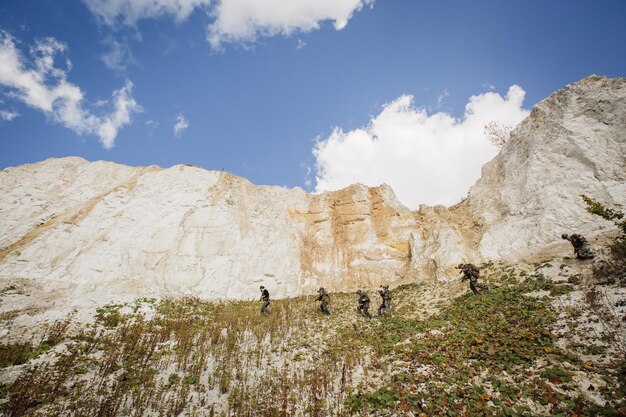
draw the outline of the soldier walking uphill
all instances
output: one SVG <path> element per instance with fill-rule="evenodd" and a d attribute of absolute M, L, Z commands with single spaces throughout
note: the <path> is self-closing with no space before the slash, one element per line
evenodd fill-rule
<path fill-rule="evenodd" d="M 330 302 L 330 298 L 328 294 L 322 286 L 318 291 L 318 297 L 315 301 L 321 301 L 321 302 L 320 306 L 321 310 L 325 315 L 330 316 L 330 312 L 328 306 Z"/>
<path fill-rule="evenodd" d="M 367 294 L 361 290 L 358 290 L 357 293 L 359 296 L 358 303 L 358 307 L 357 309 L 359 313 L 360 314 L 365 317 L 369 319 L 373 318 L 372 317 L 369 312 L 370 300 Z"/>
<path fill-rule="evenodd" d="M 595 255 L 589 246 L 587 240 L 582 235 L 578 234 L 566 235 L 568 234 L 562 234 L 560 238 L 570 241 L 570 242 L 574 248 L 574 251 L 576 255 L 576 258 L 581 260 L 594 259 Z"/>
<path fill-rule="evenodd" d="M 260 286 L 261 295 L 260 300 L 264 302 L 261 309 L 261 313 L 269 314 L 268 306 L 270 305 L 270 297 L 269 292 L 264 286 Z"/>
<path fill-rule="evenodd" d="M 456 268 L 460 270 L 463 275 L 462 278 L 464 280 L 469 280 L 470 284 L 470 288 L 474 294 L 479 294 L 478 288 L 486 289 L 486 287 L 478 283 L 480 272 L 479 268 L 474 265 L 470 263 L 464 264 L 459 264 Z"/>
<path fill-rule="evenodd" d="M 379 317 L 384 315 L 391 316 L 391 294 L 389 290 L 389 285 L 385 285 L 380 287 L 382 289 L 378 291 L 382 299 L 382 302 L 378 309 L 378 315 Z"/>

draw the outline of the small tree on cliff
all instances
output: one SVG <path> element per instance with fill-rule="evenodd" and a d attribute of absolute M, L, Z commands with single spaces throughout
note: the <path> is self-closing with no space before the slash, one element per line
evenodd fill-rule
<path fill-rule="evenodd" d="M 501 124 L 495 121 L 491 121 L 484 126 L 484 134 L 488 141 L 499 149 L 501 149 L 506 142 L 508 141 L 512 127 L 507 125 Z"/>

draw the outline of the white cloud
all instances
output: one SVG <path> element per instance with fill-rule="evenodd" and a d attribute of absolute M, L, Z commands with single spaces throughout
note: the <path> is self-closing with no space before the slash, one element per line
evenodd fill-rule
<path fill-rule="evenodd" d="M 173 131 L 176 137 L 180 137 L 183 131 L 189 127 L 189 123 L 182 113 L 178 113 L 176 117 L 176 122 L 173 127 Z"/>
<path fill-rule="evenodd" d="M 0 110 L 0 119 L 4 120 L 5 121 L 13 121 L 15 118 L 20 116 L 20 114 L 16 112 L 8 110 Z"/>
<path fill-rule="evenodd" d="M 343 29 L 353 14 L 365 6 L 372 5 L 374 0 L 83 0 L 87 7 L 103 22 L 113 27 L 124 25 L 134 27 L 139 20 L 166 17 L 174 18 L 176 22 L 180 23 L 186 20 L 195 9 L 202 9 L 213 19 L 207 28 L 207 39 L 212 47 L 219 50 L 224 43 L 252 43 L 260 37 L 280 35 L 287 36 L 296 33 L 308 32 L 319 28 L 321 22 L 330 21 L 337 30 Z"/>
<path fill-rule="evenodd" d="M 172 17 L 179 23 L 185 21 L 194 10 L 199 7 L 207 7 L 213 0 L 83 0 L 92 13 L 99 17 L 103 22 L 111 26 L 115 26 L 119 23 L 129 26 L 135 26 L 138 21 L 144 19 L 157 18 L 165 16 Z"/>
<path fill-rule="evenodd" d="M 413 96 L 405 95 L 384 106 L 380 114 L 372 118 L 368 126 L 346 132 L 336 127 L 329 137 L 317 142 L 313 150 L 316 161 L 316 191 L 336 190 L 357 182 L 372 186 L 387 183 L 393 187 L 400 201 L 414 209 L 420 204 L 453 204 L 459 201 L 479 177 L 481 166 L 495 156 L 497 150 L 484 136 L 484 125 L 493 120 L 503 125 L 515 126 L 530 113 L 522 107 L 525 93 L 521 87 L 513 84 L 504 98 L 493 91 L 470 97 L 463 118 L 459 120 L 444 112 L 429 114 L 424 110 L 413 106 Z"/>
<path fill-rule="evenodd" d="M 207 39 L 213 48 L 220 49 L 223 43 L 250 43 L 261 37 L 281 35 L 288 36 L 295 33 L 312 31 L 319 28 L 321 22 L 330 20 L 337 31 L 344 28 L 354 13 L 360 10 L 363 6 L 372 4 L 374 0 L 220 0 L 210 14 L 216 19 L 208 27 Z"/>
<path fill-rule="evenodd" d="M 123 126 L 130 123 L 131 114 L 143 111 L 132 96 L 132 83 L 127 80 L 124 87 L 113 92 L 111 101 L 99 102 L 91 106 L 100 110 L 106 107 L 111 108 L 108 114 L 96 114 L 85 106 L 84 94 L 79 87 L 67 81 L 67 75 L 71 68 L 70 59 L 65 59 L 65 68 L 56 67 L 56 56 L 67 51 L 67 46 L 53 38 L 46 38 L 37 42 L 30 50 L 30 56 L 23 56 L 17 48 L 13 38 L 7 32 L 0 32 L 0 84 L 8 89 L 8 97 L 17 100 L 34 109 L 44 112 L 49 119 L 66 127 L 79 134 L 96 134 L 105 148 L 112 147 L 118 132 Z"/>

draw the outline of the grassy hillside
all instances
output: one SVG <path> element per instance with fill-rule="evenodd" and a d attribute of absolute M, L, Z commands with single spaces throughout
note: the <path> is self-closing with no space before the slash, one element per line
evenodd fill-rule
<path fill-rule="evenodd" d="M 394 317 L 367 320 L 356 314 L 356 294 L 331 294 L 331 317 L 323 317 L 313 296 L 273 301 L 270 316 L 259 315 L 260 303 L 246 302 L 207 303 L 196 299 L 159 300 L 142 299 L 126 305 L 108 305 L 95 312 L 95 322 L 88 326 L 72 324 L 72 316 L 49 327 L 39 343 L 0 345 L 2 416 L 342 416 L 346 415 L 399 416 L 626 415 L 626 372 L 623 313 L 614 304 L 626 298 L 623 287 L 594 285 L 585 277 L 591 265 L 560 257 L 556 260 L 514 265 L 484 264 L 481 273 L 491 289 L 477 296 L 467 292 L 466 284 L 460 282 L 418 284 L 396 288 L 393 292 Z M 371 292 L 373 313 L 380 298 Z M 0 318 L 11 321 L 11 313 Z"/>

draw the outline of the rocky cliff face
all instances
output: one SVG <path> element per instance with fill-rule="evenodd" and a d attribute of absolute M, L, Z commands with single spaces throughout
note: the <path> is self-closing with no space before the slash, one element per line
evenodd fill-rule
<path fill-rule="evenodd" d="M 577 233 L 592 234 L 612 225 L 586 212 L 580 195 L 585 194 L 611 207 L 626 204 L 626 78 L 610 79 L 602 77 L 590 76 L 559 91 L 537 104 L 529 115 L 512 133 L 510 139 L 497 156 L 483 167 L 481 179 L 470 189 L 468 201 L 473 211 L 486 227 L 478 248 L 482 256 L 492 258 L 514 255 L 536 250 L 545 244 L 559 239 L 561 233 Z"/>
<path fill-rule="evenodd" d="M 259 284 L 267 285 L 278 297 L 314 292 L 320 285 L 334 291 L 423 280 L 444 279 L 457 275 L 452 266 L 463 260 L 476 261 L 534 250 L 559 238 L 560 232 L 596 232 L 611 225 L 586 213 L 579 194 L 587 194 L 609 205 L 626 204 L 626 80 L 589 77 L 560 91 L 538 104 L 530 116 L 516 129 L 501 153 L 484 167 L 482 179 L 471 189 L 468 199 L 453 207 L 423 207 L 414 212 L 399 204 L 390 186 L 370 188 L 358 184 L 339 191 L 310 195 L 301 190 L 253 185 L 247 180 L 225 173 L 181 165 L 166 169 L 155 167 L 129 167 L 107 162 L 88 162 L 79 158 L 52 159 L 40 163 L 5 169 L 0 174 L 0 281 L 38 287 L 53 300 L 71 300 L 72 304 L 108 302 L 112 299 L 146 296 L 192 295 L 208 299 L 257 297 Z"/>

